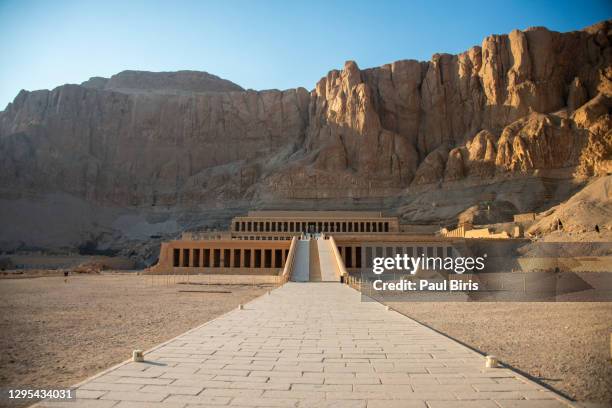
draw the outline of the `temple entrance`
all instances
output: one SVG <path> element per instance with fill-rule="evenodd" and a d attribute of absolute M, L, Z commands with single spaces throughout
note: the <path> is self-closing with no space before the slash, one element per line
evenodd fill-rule
<path fill-rule="evenodd" d="M 308 228 L 307 232 L 310 233 L 316 233 L 318 232 L 316 227 L 316 223 L 315 222 L 312 222 L 308 223 Z"/>

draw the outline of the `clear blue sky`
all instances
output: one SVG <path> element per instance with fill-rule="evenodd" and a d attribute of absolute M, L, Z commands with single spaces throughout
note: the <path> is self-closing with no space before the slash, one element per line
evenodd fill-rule
<path fill-rule="evenodd" d="M 352 59 L 362 68 L 375 66 L 401 59 L 427 60 L 436 52 L 458 53 L 481 42 L 486 35 L 539 25 L 558 31 L 574 30 L 612 17 L 612 1 L 358 1 L 231 1 L 113 1 L 61 1 L 0 0 L 0 110 L 21 90 L 50 89 L 65 83 L 79 83 L 93 76 L 108 76 L 126 69 L 161 71 L 186 69 L 207 71 L 233 81 L 246 88 L 259 89 L 305 87 L 310 90 L 330 69 L 341 68 L 345 60 Z"/>

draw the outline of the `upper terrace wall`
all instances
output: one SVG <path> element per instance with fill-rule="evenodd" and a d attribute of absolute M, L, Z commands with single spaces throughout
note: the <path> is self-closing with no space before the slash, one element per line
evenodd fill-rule
<path fill-rule="evenodd" d="M 249 211 L 247 217 L 256 218 L 290 218 L 294 219 L 309 218 L 330 218 L 335 219 L 339 218 L 343 219 L 350 218 L 383 218 L 382 213 L 378 211 L 286 211 L 281 210 L 277 211 Z"/>
<path fill-rule="evenodd" d="M 399 231 L 399 223 L 397 217 L 384 217 L 381 212 L 375 211 L 249 211 L 247 216 L 240 216 L 233 219 L 231 225 L 231 233 L 289 233 L 289 236 L 304 233 L 349 233 L 394 232 Z"/>
<path fill-rule="evenodd" d="M 247 232 L 277 232 L 300 233 L 314 232 L 343 233 L 352 233 L 395 232 L 399 231 L 399 224 L 396 218 L 340 218 L 326 219 L 318 217 L 314 218 L 269 218 L 247 217 L 235 217 L 232 222 L 232 232 L 242 233 Z"/>

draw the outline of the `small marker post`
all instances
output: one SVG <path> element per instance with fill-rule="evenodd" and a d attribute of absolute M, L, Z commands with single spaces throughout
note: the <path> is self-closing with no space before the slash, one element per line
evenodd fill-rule
<path fill-rule="evenodd" d="M 487 355 L 486 358 L 485 363 L 485 367 L 488 368 L 498 368 L 499 364 L 497 357 L 493 355 Z"/>
<path fill-rule="evenodd" d="M 144 361 L 144 357 L 143 352 L 142 350 L 134 350 L 132 356 L 132 361 L 135 362 L 142 362 Z"/>

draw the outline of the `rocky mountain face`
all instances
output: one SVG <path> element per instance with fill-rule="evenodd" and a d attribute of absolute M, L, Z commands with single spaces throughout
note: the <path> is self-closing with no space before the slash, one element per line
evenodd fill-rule
<path fill-rule="evenodd" d="M 425 184 L 460 180 L 467 177 L 488 178 L 507 173 L 522 173 L 578 166 L 581 173 L 588 175 L 603 173 L 610 168 L 610 103 L 612 71 L 610 23 L 603 23 L 580 32 L 556 33 L 539 27 L 486 38 L 481 46 L 458 55 L 435 55 L 430 62 L 400 61 L 382 67 L 360 71 L 352 61 L 346 64 L 343 71 L 332 71 L 318 83 L 311 95 L 310 118 L 305 148 L 310 155 L 312 169 L 305 173 L 303 163 L 298 166 L 295 184 L 305 189 L 312 185 L 312 174 L 343 174 L 355 185 L 362 187 L 358 195 L 366 195 L 368 186 L 404 188 L 412 184 Z M 592 121 L 582 119 L 592 111 Z M 590 163 L 591 149 L 597 158 Z M 331 190 L 336 191 L 333 180 L 329 180 Z"/>
<path fill-rule="evenodd" d="M 330 71 L 310 92 L 304 89 L 252 91 L 207 73 L 188 71 L 165 73 L 126 71 L 109 78 L 93 78 L 80 85 L 64 85 L 50 91 L 21 92 L 0 116 L 0 204 L 14 208 L 18 200 L 43 201 L 51 195 L 65 194 L 93 211 L 91 206 L 145 215 L 147 226 L 176 219 L 176 230 L 206 221 L 186 215 L 216 209 L 281 206 L 350 208 L 371 205 L 401 214 L 410 222 L 449 220 L 484 197 L 505 197 L 519 210 L 531 210 L 572 189 L 556 183 L 552 192 L 539 181 L 552 179 L 571 180 L 604 174 L 612 170 L 612 22 L 606 21 L 577 32 L 557 33 L 540 27 L 487 37 L 482 43 L 459 55 L 435 54 L 429 62 L 406 60 L 363 71 L 351 60 L 340 70 Z M 119 237 L 128 234 L 108 224 L 118 215 L 83 226 Z M 520 200 L 517 192 L 505 194 L 527 178 L 538 185 L 530 190 L 538 197 Z M 470 190 L 469 194 L 444 209 L 439 195 Z M 0 243 L 15 242 L 16 236 L 0 236 Z M 71 244 L 83 239 L 83 234 L 76 234 Z M 17 239 L 28 244 L 28 237 Z"/>
<path fill-rule="evenodd" d="M 162 78 L 147 85 L 145 80 L 139 81 L 127 92 L 106 89 L 117 84 L 124 90 L 123 80 L 115 81 L 113 76 L 102 90 L 76 85 L 65 85 L 50 91 L 21 92 L 0 116 L 0 153 L 3 159 L 0 165 L 0 180 L 8 195 L 20 194 L 27 190 L 39 193 L 62 191 L 100 203 L 121 206 L 187 205 L 215 200 L 240 198 L 259 178 L 258 164 L 265 162 L 284 149 L 295 149 L 303 138 L 307 126 L 309 97 L 307 90 L 225 92 L 209 91 L 175 94 L 135 91 L 131 90 L 159 84 L 158 90 L 166 86 Z M 215 89 L 226 86 L 225 81 L 210 88 Z M 205 89 L 206 82 L 195 88 Z"/>

